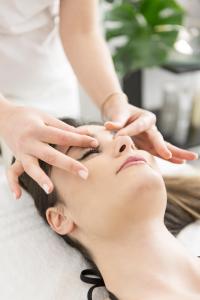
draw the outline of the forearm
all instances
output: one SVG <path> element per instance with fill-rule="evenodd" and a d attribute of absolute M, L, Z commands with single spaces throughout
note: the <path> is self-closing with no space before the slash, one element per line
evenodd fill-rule
<path fill-rule="evenodd" d="M 6 117 L 12 106 L 12 105 L 8 100 L 7 101 L 1 93 L 0 95 L 0 134 L 1 136 L 2 132 L 4 121 L 6 121 Z"/>
<path fill-rule="evenodd" d="M 110 53 L 105 41 L 99 32 L 92 32 L 90 33 L 77 33 L 73 35 L 68 36 L 65 34 L 61 34 L 61 36 L 65 52 L 73 68 L 80 83 L 91 98 L 96 104 L 100 108 L 102 104 L 107 97 L 114 92 L 122 92 L 118 78 L 115 71 Z"/>

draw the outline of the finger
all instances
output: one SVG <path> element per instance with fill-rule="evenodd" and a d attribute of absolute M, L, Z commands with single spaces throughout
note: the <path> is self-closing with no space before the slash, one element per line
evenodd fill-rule
<path fill-rule="evenodd" d="M 114 130 L 118 130 L 124 127 L 123 125 L 109 121 L 108 121 L 104 123 L 104 125 L 106 129 L 107 130 L 111 131 Z"/>
<path fill-rule="evenodd" d="M 89 129 L 85 127 L 77 127 L 76 130 L 77 133 L 81 134 L 90 135 L 91 133 Z"/>
<path fill-rule="evenodd" d="M 183 159 L 181 159 L 177 157 L 173 156 L 170 158 L 166 158 L 168 159 L 163 158 L 163 156 L 159 155 L 155 149 L 155 148 L 151 146 L 153 145 L 148 145 L 146 143 L 142 138 L 139 142 L 139 145 L 137 144 L 139 139 L 139 136 L 136 137 L 135 136 L 133 142 L 137 145 L 137 149 L 141 149 L 146 151 L 150 153 L 151 155 L 156 156 L 170 162 L 180 164 L 184 163 L 186 161 Z M 147 146 L 148 146 L 148 150 L 147 147 Z"/>
<path fill-rule="evenodd" d="M 167 160 L 171 158 L 173 154 L 172 153 L 168 148 L 161 133 L 160 133 L 155 125 L 151 128 L 153 129 L 148 130 L 147 134 L 148 134 L 149 139 L 151 142 L 155 150 L 162 158 L 167 159 Z"/>
<path fill-rule="evenodd" d="M 118 130 L 124 127 L 127 122 L 127 118 L 126 120 L 123 121 L 125 122 L 120 122 L 122 123 L 115 121 L 117 122 L 107 121 L 105 122 L 104 125 L 107 131 L 108 130 Z"/>
<path fill-rule="evenodd" d="M 198 154 L 194 152 L 188 150 L 182 149 L 176 146 L 175 146 L 168 142 L 166 142 L 168 149 L 172 152 L 173 156 L 179 157 L 181 159 L 190 160 L 194 160 L 198 159 Z"/>
<path fill-rule="evenodd" d="M 182 164 L 186 162 L 185 160 L 174 157 L 172 157 L 172 158 L 167 161 L 171 161 L 169 162 L 177 164 Z"/>
<path fill-rule="evenodd" d="M 172 155 L 172 157 L 170 158 L 162 158 L 164 157 L 160 155 L 154 150 L 156 149 L 152 149 L 150 150 L 146 150 L 151 154 L 158 157 L 170 162 L 178 164 L 181 164 L 186 162 L 186 159 L 182 159 L 178 157 Z M 140 148 L 143 149 L 143 147 Z"/>
<path fill-rule="evenodd" d="M 178 164 L 182 164 L 186 162 L 186 160 L 181 159 L 174 157 L 170 158 L 172 159 L 164 159 L 165 160 L 172 163 Z M 154 156 L 161 158 L 162 160 L 163 158 L 161 156 L 157 154 L 157 155 Z"/>
<path fill-rule="evenodd" d="M 40 133 L 40 137 L 43 142 L 59 145 L 66 145 L 82 147 L 87 147 L 92 146 L 90 147 L 95 147 L 98 145 L 98 141 L 96 139 L 86 135 L 79 134 L 74 132 L 66 131 L 49 126 L 47 127 L 48 126 L 44 127 L 43 127 Z"/>
<path fill-rule="evenodd" d="M 37 182 L 40 187 L 48 194 L 52 192 L 53 188 L 53 184 L 51 180 L 48 176 L 41 168 L 38 161 L 35 157 L 28 155 L 24 155 L 22 159 L 22 165 L 23 163 L 24 171 L 36 182 Z"/>
<path fill-rule="evenodd" d="M 167 161 L 172 162 L 170 163 L 182 164 L 186 162 L 186 160 L 175 157 L 173 157 L 169 159 L 165 159 L 156 153 L 155 154 L 151 154 L 153 155 Z"/>
<path fill-rule="evenodd" d="M 48 114 L 44 113 L 43 114 L 43 115 L 45 122 L 46 125 L 58 128 L 62 130 L 68 130 L 66 131 L 76 132 L 76 128 L 75 127 L 68 124 Z"/>
<path fill-rule="evenodd" d="M 127 122 L 130 117 L 130 113 L 127 109 L 123 111 L 123 110 L 120 109 L 120 110 L 113 114 L 111 120 L 106 121 L 104 124 L 107 130 L 114 130 L 122 128 L 126 125 Z"/>
<path fill-rule="evenodd" d="M 123 135 L 127 135 L 132 136 L 137 135 L 143 132 L 149 130 L 155 123 L 155 119 L 156 121 L 155 115 L 151 113 L 145 114 L 147 113 L 143 113 L 139 118 L 132 122 L 131 123 L 131 124 L 120 130 L 118 132 L 116 135 L 116 136 Z"/>
<path fill-rule="evenodd" d="M 185 159 L 180 159 L 182 158 L 176 157 L 172 152 L 172 157 L 170 158 L 163 158 L 163 156 L 159 155 L 155 149 L 156 148 L 151 146 L 153 145 L 147 145 L 147 144 L 143 139 L 139 140 L 140 138 L 141 137 L 138 136 L 134 137 L 134 138 L 133 142 L 136 143 L 138 149 L 142 149 L 148 152 L 152 155 L 156 156 L 170 162 L 175 163 L 181 164 L 185 162 Z M 166 142 L 165 142 L 166 144 L 168 143 Z M 139 146 L 138 144 L 139 141 Z"/>
<path fill-rule="evenodd" d="M 175 146 L 170 143 L 165 141 L 166 146 L 167 144 L 168 149 L 172 155 L 171 159 L 167 158 L 166 159 L 166 160 L 177 163 L 182 163 L 187 160 L 193 160 L 198 159 L 198 154 L 194 152 L 183 149 L 180 148 Z M 153 155 L 163 158 L 163 156 L 162 155 L 158 155 L 157 151 L 155 151 L 155 147 L 153 148 L 149 147 L 149 148 L 147 151 L 151 153 Z M 143 149 L 146 147 L 145 143 L 142 141 L 140 141 L 140 148 Z"/>
<path fill-rule="evenodd" d="M 11 166 L 10 165 L 6 171 L 6 174 L 8 181 L 10 187 L 12 192 L 13 193 L 15 198 L 18 199 L 21 197 L 21 188 L 18 179 L 19 176 L 23 174 L 24 170 L 23 166 L 22 166 L 21 162 L 16 160 Z"/>
<path fill-rule="evenodd" d="M 86 179 L 88 176 L 88 171 L 86 167 L 82 164 L 76 160 L 68 156 L 47 144 L 43 143 L 35 143 L 34 147 L 32 151 L 34 152 L 34 156 L 47 163 L 54 166 L 69 172 L 69 173 L 80 176 L 81 178 Z"/>
<path fill-rule="evenodd" d="M 91 137 L 93 137 L 93 133 L 89 128 L 83 127 L 78 127 L 76 133 L 81 135 L 85 135 Z M 104 126 L 99 123 L 97 123 L 97 126 Z M 95 125 L 93 121 L 92 125 Z M 96 140 L 94 137 L 95 141 L 96 141 Z"/>

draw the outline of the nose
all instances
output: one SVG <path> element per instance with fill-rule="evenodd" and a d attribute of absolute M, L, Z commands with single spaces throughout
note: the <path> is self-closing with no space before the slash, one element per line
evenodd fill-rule
<path fill-rule="evenodd" d="M 135 150 L 137 149 L 131 137 L 127 136 L 119 136 L 113 141 L 115 142 L 114 149 L 114 153 L 115 157 L 117 157 L 123 154 L 124 155 L 127 151 L 127 153 L 129 152 L 130 154 L 131 150 Z"/>

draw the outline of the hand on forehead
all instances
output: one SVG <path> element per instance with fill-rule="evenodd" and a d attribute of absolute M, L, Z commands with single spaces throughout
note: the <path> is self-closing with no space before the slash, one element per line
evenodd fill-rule
<path fill-rule="evenodd" d="M 115 135 L 118 130 L 116 131 L 117 130 L 113 130 L 105 129 L 107 128 L 103 125 L 91 124 L 86 124 L 88 125 L 83 125 L 78 127 L 77 130 L 81 133 L 92 136 L 95 136 L 97 133 L 102 132 L 109 132 L 114 135 Z"/>
<path fill-rule="evenodd" d="M 111 131 L 106 129 L 105 126 L 101 125 L 100 125 L 86 124 L 88 125 L 84 125 L 77 127 L 77 133 L 84 134 L 82 135 L 87 135 L 95 138 L 98 143 L 98 135 L 103 133 L 107 133 L 110 134 L 115 135 L 116 131 Z M 57 150 L 61 151 L 61 152 L 65 153 L 67 152 L 69 148 L 73 147 L 75 146 L 64 145 L 62 146 L 57 146 Z M 84 146 L 82 147 L 80 146 L 76 148 L 85 148 Z"/>

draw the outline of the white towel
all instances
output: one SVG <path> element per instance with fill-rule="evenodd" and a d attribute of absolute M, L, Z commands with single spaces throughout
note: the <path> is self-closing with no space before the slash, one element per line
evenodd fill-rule
<path fill-rule="evenodd" d="M 3 167 L 0 170 L 0 298 L 3 300 L 87 300 L 87 292 L 90 286 L 80 281 L 80 271 L 87 267 L 84 260 L 80 254 L 69 246 L 49 228 L 38 214 L 30 196 L 24 191 L 21 199 L 17 201 L 13 198 L 8 186 Z M 94 292 L 95 299 L 101 300 L 106 298 L 106 293 L 103 287 Z"/>

